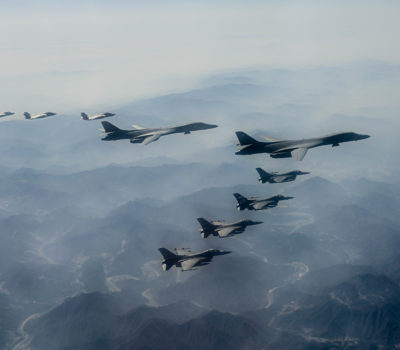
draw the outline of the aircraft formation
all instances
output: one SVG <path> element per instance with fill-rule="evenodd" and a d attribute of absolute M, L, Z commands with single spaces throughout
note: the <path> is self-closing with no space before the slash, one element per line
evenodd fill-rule
<path fill-rule="evenodd" d="M 301 162 L 309 149 L 321 146 L 329 145 L 335 147 L 345 142 L 362 140 L 371 136 L 348 132 L 343 132 L 315 138 L 298 140 L 281 140 L 265 136 L 266 141 L 258 141 L 242 131 L 236 131 L 239 148 L 235 155 L 250 155 L 264 153 L 270 154 L 271 158 L 291 158 Z M 188 134 L 192 132 L 216 128 L 218 125 L 198 122 L 163 128 L 147 128 L 132 124 L 133 129 L 129 130 L 121 129 L 106 120 L 101 122 L 104 131 L 102 141 L 114 141 L 127 139 L 131 143 L 147 145 L 158 140 L 163 136 L 179 133 Z M 158 249 L 162 257 L 162 266 L 164 271 L 168 271 L 173 265 L 183 271 L 195 270 L 199 267 L 209 264 L 215 256 L 230 254 L 230 251 L 211 249 L 196 253 L 192 253 L 188 248 L 174 249 L 175 253 L 163 247 Z M 260 221 L 244 220 L 229 223 L 219 220 L 209 221 L 203 218 L 196 218 L 201 226 L 200 231 L 201 237 L 205 239 L 211 236 L 222 238 L 231 237 L 243 233 L 248 226 L 258 225 L 264 223 Z M 294 197 L 286 196 L 279 194 L 267 198 L 247 197 L 238 193 L 233 194 L 237 202 L 236 207 L 239 211 L 247 210 L 256 211 L 277 207 L 280 201 L 293 199 Z M 258 181 L 263 184 L 267 183 L 274 184 L 295 181 L 298 176 L 310 174 L 296 169 L 285 173 L 269 172 L 261 168 L 256 168 L 258 175 Z M 88 121 L 107 118 L 116 115 L 109 112 L 91 115 L 81 112 L 81 119 Z M 48 112 L 32 115 L 25 111 L 24 118 L 32 120 L 46 118 L 56 115 L 56 113 Z M 0 118 L 14 115 L 13 111 L 0 113 Z"/>

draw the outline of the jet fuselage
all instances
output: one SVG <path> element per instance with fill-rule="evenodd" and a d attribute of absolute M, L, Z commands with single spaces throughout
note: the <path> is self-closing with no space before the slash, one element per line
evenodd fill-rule
<path fill-rule="evenodd" d="M 105 137 L 102 138 L 102 140 L 107 141 L 112 141 L 124 139 L 130 139 L 130 143 L 141 143 L 147 139 L 154 138 L 156 141 L 159 137 L 163 136 L 176 133 L 181 133 L 188 134 L 194 131 L 204 130 L 218 127 L 217 125 L 202 123 L 192 123 L 179 126 L 162 128 L 145 128 L 130 130 L 126 130 L 120 129 L 107 122 L 102 122 L 105 132 Z"/>
<path fill-rule="evenodd" d="M 252 139 L 252 141 L 244 142 L 244 143 L 240 141 L 240 135 L 242 134 L 247 135 L 241 132 L 236 132 L 239 139 L 239 149 L 235 154 L 240 155 L 247 155 L 263 153 L 269 153 L 274 158 L 287 158 L 292 157 L 291 151 L 298 149 L 302 149 L 306 150 L 308 149 L 326 145 L 339 146 L 340 143 L 365 139 L 369 137 L 369 135 L 362 135 L 352 132 L 347 132 L 334 134 L 318 138 L 314 138 L 298 140 L 287 140 L 267 142 L 263 142 Z"/>
<path fill-rule="evenodd" d="M 310 173 L 308 172 L 304 172 L 297 170 L 292 171 L 284 173 L 280 173 L 272 172 L 274 173 L 269 173 L 260 168 L 256 168 L 256 169 L 259 174 L 259 175 L 258 179 L 260 183 L 279 183 L 290 182 L 296 180 L 296 177 L 300 175 L 305 175 Z"/>

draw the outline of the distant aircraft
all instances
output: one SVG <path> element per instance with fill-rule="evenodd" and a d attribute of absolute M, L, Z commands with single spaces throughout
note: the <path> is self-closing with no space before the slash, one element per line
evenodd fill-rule
<path fill-rule="evenodd" d="M 13 115 L 16 113 L 10 112 L 5 112 L 0 114 L 0 118 Z"/>
<path fill-rule="evenodd" d="M 99 114 L 93 115 L 88 116 L 86 113 L 82 112 L 81 115 L 81 119 L 86 120 L 94 120 L 101 119 L 109 117 L 115 116 L 115 114 L 107 112 Z"/>
<path fill-rule="evenodd" d="M 102 126 L 103 125 L 105 136 L 102 140 L 107 141 L 111 140 L 113 141 L 123 139 L 130 139 L 130 143 L 142 143 L 145 145 L 158 140 L 162 136 L 176 133 L 180 133 L 189 134 L 193 131 L 204 130 L 218 127 L 216 125 L 203 123 L 201 122 L 187 124 L 179 126 L 171 127 L 150 129 L 134 125 L 133 124 L 134 130 L 123 130 L 118 128 L 112 124 L 106 121 L 102 121 Z"/>
<path fill-rule="evenodd" d="M 261 168 L 256 168 L 256 172 L 257 171 L 259 175 L 258 179 L 260 183 L 280 183 L 293 181 L 295 180 L 297 176 L 302 175 L 311 174 L 308 172 L 304 172 L 297 170 L 291 171 L 286 173 L 282 173 L 280 174 L 276 172 L 273 172 L 269 173 Z"/>
<path fill-rule="evenodd" d="M 254 225 L 262 224 L 263 222 L 258 221 L 246 220 L 242 220 L 232 223 L 226 223 L 222 221 L 213 221 L 209 222 L 203 218 L 199 218 L 197 219 L 200 224 L 202 228 L 200 230 L 202 238 L 206 238 L 210 235 L 218 236 L 221 238 L 227 237 L 242 233 L 244 232 L 247 226 Z"/>
<path fill-rule="evenodd" d="M 195 267 L 203 266 L 209 264 L 214 256 L 223 255 L 231 253 L 230 251 L 226 251 L 215 249 L 209 249 L 202 252 L 192 254 L 188 249 L 175 249 L 175 254 L 165 248 L 159 248 L 160 253 L 163 257 L 162 266 L 164 271 L 168 271 L 172 266 L 180 267 L 182 271 L 195 270 Z"/>
<path fill-rule="evenodd" d="M 279 201 L 292 199 L 295 197 L 288 197 L 281 195 L 277 195 L 264 199 L 252 197 L 247 198 L 238 193 L 233 193 L 234 196 L 238 202 L 236 206 L 239 211 L 246 209 L 251 210 L 262 210 L 272 208 L 278 205 Z"/>
<path fill-rule="evenodd" d="M 332 145 L 332 147 L 340 146 L 338 145 L 343 142 L 356 141 L 368 138 L 370 135 L 362 135 L 352 132 L 338 133 L 318 138 L 295 140 L 280 140 L 268 137 L 264 137 L 269 141 L 265 142 L 258 141 L 241 131 L 236 132 L 240 148 L 235 154 L 240 155 L 248 155 L 262 153 L 269 153 L 272 158 L 292 158 L 299 161 L 303 159 L 309 149 L 312 148 L 327 145 Z"/>
<path fill-rule="evenodd" d="M 26 112 L 25 111 L 24 115 L 26 119 L 37 119 L 44 118 L 56 115 L 56 113 L 50 112 L 40 113 L 42 114 L 31 115 L 30 113 Z"/>

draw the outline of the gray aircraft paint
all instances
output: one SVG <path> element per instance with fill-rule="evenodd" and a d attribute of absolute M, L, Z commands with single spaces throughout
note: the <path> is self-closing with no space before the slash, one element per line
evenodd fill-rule
<path fill-rule="evenodd" d="M 233 193 L 234 196 L 237 201 L 237 205 L 236 206 L 239 211 L 247 209 L 250 210 L 263 210 L 276 207 L 280 201 L 285 200 L 293 199 L 295 197 L 288 197 L 281 195 L 276 195 L 265 199 L 252 197 L 247 198 L 238 193 Z"/>
<path fill-rule="evenodd" d="M 86 113 L 82 112 L 81 115 L 81 119 L 86 120 L 96 120 L 110 117 L 115 116 L 115 114 L 107 112 L 99 114 L 91 115 L 87 115 Z"/>
<path fill-rule="evenodd" d="M 200 232 L 202 238 L 206 238 L 210 235 L 217 236 L 221 238 L 229 237 L 234 235 L 243 233 L 246 230 L 247 226 L 262 224 L 264 222 L 260 222 L 249 220 L 241 220 L 236 222 L 230 223 L 226 223 L 222 221 L 208 221 L 203 218 L 196 218 L 201 226 Z"/>
<path fill-rule="evenodd" d="M 296 160 L 302 160 L 307 153 L 308 149 L 326 145 L 331 145 L 335 147 L 340 145 L 340 143 L 365 139 L 371 136 L 367 135 L 363 135 L 352 132 L 348 132 L 338 133 L 317 138 L 297 140 L 279 140 L 267 137 L 268 142 L 264 142 L 256 140 L 245 133 L 237 130 L 236 135 L 238 139 L 239 150 L 234 154 L 241 155 L 247 155 L 263 153 L 269 153 L 272 158 L 292 158 Z"/>
<path fill-rule="evenodd" d="M 270 172 L 265 171 L 261 168 L 256 168 L 256 172 L 257 171 L 259 175 L 258 180 L 261 183 L 277 183 L 290 182 L 296 180 L 296 177 L 300 175 L 304 175 L 311 174 L 308 172 L 304 172 L 297 170 L 292 171 L 284 173 Z"/>
<path fill-rule="evenodd" d="M 156 128 L 152 129 L 148 128 L 144 128 L 133 124 L 134 130 L 124 130 L 120 129 L 109 122 L 104 121 L 101 122 L 104 129 L 105 136 L 101 140 L 108 141 L 112 141 L 124 139 L 129 139 L 131 143 L 142 143 L 146 145 L 152 142 L 156 141 L 162 136 L 178 133 L 190 134 L 191 132 L 196 131 L 209 129 L 218 127 L 217 125 L 209 124 L 198 122 L 186 124 L 179 126 L 170 127 L 162 128 Z"/>
<path fill-rule="evenodd" d="M 6 117 L 9 116 L 16 114 L 12 112 L 4 112 L 0 114 L 0 118 Z"/>
<path fill-rule="evenodd" d="M 40 119 L 56 115 L 56 113 L 50 112 L 40 113 L 42 114 L 31 115 L 30 113 L 26 112 L 24 112 L 25 119 L 29 119 L 32 120 L 36 119 Z"/>
<path fill-rule="evenodd" d="M 186 271 L 193 270 L 197 267 L 208 265 L 211 261 L 214 256 L 223 255 L 231 253 L 230 251 L 226 251 L 215 249 L 210 249 L 200 252 L 196 253 L 192 253 L 186 249 L 175 249 L 175 253 L 172 252 L 165 248 L 159 248 L 159 251 L 163 257 L 162 264 L 163 270 L 167 271 L 173 266 L 180 267 L 182 271 Z"/>

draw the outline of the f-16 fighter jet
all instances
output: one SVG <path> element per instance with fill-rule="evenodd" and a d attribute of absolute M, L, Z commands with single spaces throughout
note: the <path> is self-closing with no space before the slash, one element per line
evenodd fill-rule
<path fill-rule="evenodd" d="M 88 116 L 87 114 L 82 112 L 81 115 L 81 119 L 86 120 L 94 120 L 101 119 L 109 117 L 115 116 L 115 114 L 107 112 L 99 114 L 93 115 Z"/>
<path fill-rule="evenodd" d="M 256 168 L 256 172 L 257 171 L 259 175 L 258 179 L 260 183 L 280 183 L 294 181 L 298 175 L 302 175 L 311 174 L 308 172 L 304 172 L 297 170 L 296 170 L 281 174 L 274 172 L 269 173 L 264 170 L 260 168 Z"/>
<path fill-rule="evenodd" d="M 160 128 L 151 129 L 133 125 L 134 129 L 132 130 L 123 130 L 118 128 L 109 122 L 104 121 L 100 123 L 102 123 L 104 129 L 105 137 L 101 140 L 107 141 L 111 140 L 113 141 L 123 139 L 130 139 L 130 143 L 142 143 L 146 145 L 153 142 L 158 140 L 162 136 L 176 133 L 180 133 L 189 134 L 194 131 L 203 130 L 209 129 L 218 127 L 216 125 L 203 123 L 201 122 L 187 124 L 179 126 L 172 127 Z"/>
<path fill-rule="evenodd" d="M 331 145 L 335 147 L 344 142 L 363 140 L 371 136 L 367 135 L 362 135 L 352 132 L 347 132 L 339 133 L 317 138 L 297 140 L 281 140 L 265 137 L 267 142 L 258 141 L 241 131 L 236 132 L 239 143 L 239 150 L 234 154 L 241 155 L 248 155 L 262 153 L 269 153 L 272 158 L 292 158 L 299 161 L 303 159 L 309 149 L 312 148 L 327 145 Z"/>
<path fill-rule="evenodd" d="M 262 210 L 271 208 L 276 207 L 281 200 L 287 200 L 295 198 L 293 197 L 286 197 L 282 195 L 276 195 L 269 198 L 264 199 L 252 197 L 247 198 L 243 196 L 238 193 L 233 193 L 234 196 L 238 202 L 236 206 L 239 211 L 246 209 L 251 210 Z"/>
<path fill-rule="evenodd" d="M 37 119 L 44 118 L 56 115 L 56 113 L 50 112 L 40 113 L 42 114 L 31 115 L 30 113 L 26 112 L 25 111 L 24 115 L 26 119 Z"/>
<path fill-rule="evenodd" d="M 0 113 L 0 118 L 13 115 L 16 113 L 10 112 L 3 112 L 5 113 Z"/>
<path fill-rule="evenodd" d="M 247 226 L 261 224 L 263 223 L 259 221 L 245 220 L 241 220 L 237 222 L 231 223 L 226 223 L 222 221 L 213 221 L 209 222 L 203 218 L 199 218 L 197 219 L 200 224 L 202 228 L 200 230 L 202 238 L 206 238 L 210 235 L 218 236 L 221 238 L 232 236 L 238 234 L 240 234 L 244 232 Z"/>
<path fill-rule="evenodd" d="M 230 251 L 226 251 L 214 249 L 209 249 L 202 252 L 197 253 L 193 254 L 187 249 L 175 249 L 175 254 L 165 248 L 159 248 L 160 253 L 163 257 L 162 266 L 164 271 L 168 271 L 172 266 L 180 267 L 182 271 L 195 270 L 196 267 L 203 266 L 209 264 L 214 256 L 223 255 L 231 253 Z"/>

